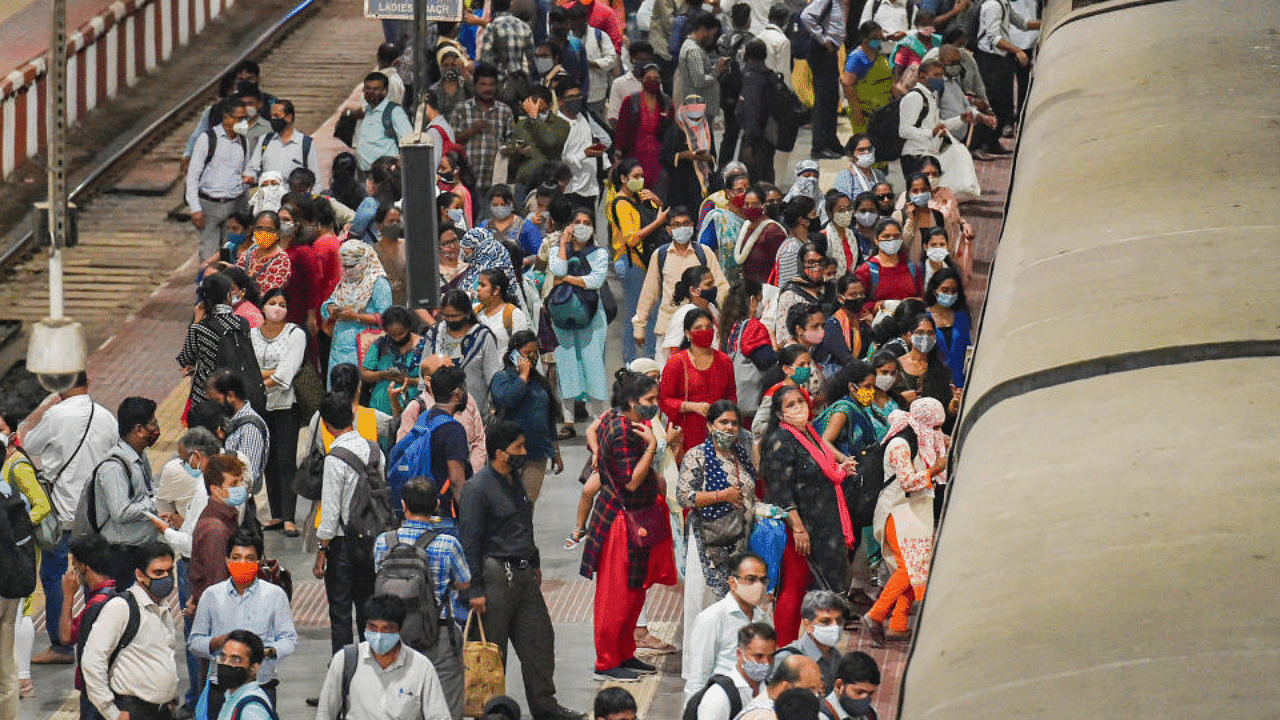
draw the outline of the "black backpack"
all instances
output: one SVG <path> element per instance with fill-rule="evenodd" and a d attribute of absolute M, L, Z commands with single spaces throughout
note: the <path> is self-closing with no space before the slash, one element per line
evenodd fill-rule
<path fill-rule="evenodd" d="M 743 78 L 742 67 L 738 60 L 740 48 L 753 37 L 744 31 L 728 46 L 726 56 L 729 60 L 728 68 L 720 81 L 720 107 L 726 112 L 731 112 L 735 109 L 741 90 Z"/>
<path fill-rule="evenodd" d="M 900 136 L 900 105 L 902 98 L 895 98 L 889 103 L 873 112 L 868 120 L 867 131 L 874 145 L 877 160 L 884 161 L 900 159 L 905 140 Z M 924 121 L 929 107 L 926 99 L 914 124 L 918 129 Z M 918 88 L 913 88 L 908 92 L 919 92 L 923 99 L 923 91 Z"/>
<path fill-rule="evenodd" d="M 346 522 L 341 524 L 348 537 L 372 542 L 378 535 L 395 527 L 394 520 L 395 516 L 390 506 L 390 492 L 380 467 L 380 449 L 376 442 L 370 441 L 370 460 L 367 464 L 349 450 L 339 447 L 331 447 L 329 454 L 355 469 L 359 477 L 353 492 Z"/>
<path fill-rule="evenodd" d="M 433 651 L 439 636 L 441 611 L 440 604 L 435 595 L 435 583 L 431 571 L 431 564 L 427 549 L 430 543 L 443 533 L 439 530 L 427 530 L 413 544 L 401 542 L 398 529 L 383 534 L 388 550 L 377 569 L 374 585 L 374 595 L 393 595 L 401 598 L 409 610 L 400 629 L 401 639 L 412 648 L 424 653 Z"/>
<path fill-rule="evenodd" d="M 235 326 L 220 331 L 216 326 L 209 325 L 210 329 L 218 335 L 217 350 L 213 367 L 219 369 L 226 368 L 243 380 L 246 390 L 246 400 L 260 415 L 266 412 L 266 392 L 262 377 L 260 366 L 247 332 Z"/>
<path fill-rule="evenodd" d="M 727 695 L 730 705 L 730 712 L 728 717 L 731 719 L 736 717 L 742 709 L 742 703 L 740 694 L 732 679 L 728 675 L 716 674 L 710 677 L 704 688 L 691 697 L 683 711 L 681 720 L 697 720 L 699 706 L 706 692 L 713 686 L 718 685 Z"/>
<path fill-rule="evenodd" d="M 794 148 L 800 127 L 809 119 L 810 111 L 803 104 L 796 93 L 788 86 L 781 74 L 769 71 L 768 92 L 770 119 L 776 124 L 776 137 L 775 150 L 782 152 L 791 152 Z"/>
<path fill-rule="evenodd" d="M 913 428 L 907 427 L 891 438 L 878 444 L 859 460 L 857 482 L 854 488 L 852 498 L 846 497 L 852 511 L 852 519 L 855 529 L 871 526 L 874 519 L 875 510 L 881 491 L 895 478 L 885 477 L 883 468 L 885 451 L 888 442 L 895 438 L 901 437 L 908 443 L 913 458 L 916 454 L 919 442 Z"/>
<path fill-rule="evenodd" d="M 117 463 L 124 469 L 129 497 L 134 495 L 134 480 L 130 464 L 117 455 L 112 454 L 106 457 L 95 467 L 78 500 L 76 513 L 72 528 L 72 537 L 76 538 L 99 533 L 102 529 L 102 524 L 97 516 L 96 497 L 99 470 L 106 464 L 112 462 Z"/>
<path fill-rule="evenodd" d="M 33 525 L 23 496 L 16 485 L 10 485 L 10 493 L 0 498 L 0 572 L 0 597 L 11 599 L 22 599 L 34 592 L 36 584 L 36 542 Z"/>
<path fill-rule="evenodd" d="M 104 607 L 118 597 L 123 599 L 128 607 L 129 613 L 126 625 L 122 633 L 108 659 L 107 671 L 109 675 L 112 666 L 121 651 L 133 641 L 139 629 L 141 620 L 140 611 L 137 601 L 133 594 L 127 591 L 119 593 L 110 590 L 111 595 L 106 601 L 87 607 L 84 611 L 81 621 L 75 652 L 76 665 L 80 668 L 83 651 L 89 637 L 93 625 Z"/>

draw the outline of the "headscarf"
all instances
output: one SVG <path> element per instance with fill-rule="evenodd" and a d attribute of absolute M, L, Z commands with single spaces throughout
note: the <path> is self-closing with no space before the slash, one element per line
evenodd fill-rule
<path fill-rule="evenodd" d="M 250 201 L 251 208 L 255 214 L 264 211 L 278 211 L 282 204 L 282 199 L 287 189 L 281 173 L 274 171 L 263 172 L 259 179 L 259 188 Z M 264 184 L 274 180 L 276 184 L 272 185 Z"/>
<path fill-rule="evenodd" d="M 462 255 L 461 260 L 467 262 L 469 275 L 459 288 L 473 294 L 478 285 L 480 271 L 488 269 L 501 269 L 515 287 L 516 277 L 510 254 L 506 246 L 497 239 L 489 229 L 477 227 L 467 231 L 460 240 Z M 471 256 L 467 257 L 469 251 Z"/>
<path fill-rule="evenodd" d="M 939 428 L 944 421 L 946 416 L 944 407 L 936 398 L 922 397 L 911 403 L 909 413 L 901 410 L 896 410 L 889 415 L 890 426 L 884 440 L 886 443 L 909 425 L 916 434 L 918 454 L 929 468 L 947 453 L 947 438 Z M 935 483 L 946 483 L 946 471 L 935 477 Z"/>
<path fill-rule="evenodd" d="M 372 298 L 375 283 L 380 278 L 387 278 L 386 273 L 373 247 L 359 240 L 348 240 L 342 244 L 339 252 L 342 269 L 342 275 L 329 300 L 334 304 L 359 311 L 365 308 Z"/>
<path fill-rule="evenodd" d="M 676 121 L 684 133 L 689 151 L 694 152 L 711 152 L 711 128 L 706 116 L 706 105 L 701 96 L 692 94 L 685 97 L 685 102 L 676 112 Z M 707 181 L 712 171 L 711 164 L 700 161 L 694 161 L 693 166 L 704 196 L 707 194 Z"/>
<path fill-rule="evenodd" d="M 796 180 L 783 198 L 784 203 L 797 196 L 806 196 L 813 199 L 818 210 L 820 219 L 824 224 L 827 220 L 825 206 L 825 197 L 818 183 L 818 178 L 802 177 L 804 172 L 819 172 L 819 167 L 816 161 L 809 159 L 805 159 L 796 163 L 795 170 Z"/>

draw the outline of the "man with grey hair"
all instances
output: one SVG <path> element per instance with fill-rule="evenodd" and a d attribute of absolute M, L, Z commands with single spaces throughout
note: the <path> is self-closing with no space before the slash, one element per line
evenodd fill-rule
<path fill-rule="evenodd" d="M 796 655 L 802 655 L 816 662 L 821 672 L 824 695 L 831 691 L 841 657 L 838 646 L 842 636 L 842 630 L 848 607 L 844 599 L 836 593 L 828 590 L 811 590 L 804 596 L 801 609 L 801 635 L 796 641 L 778 650 L 775 656 L 775 669 L 780 668 L 785 660 Z"/>

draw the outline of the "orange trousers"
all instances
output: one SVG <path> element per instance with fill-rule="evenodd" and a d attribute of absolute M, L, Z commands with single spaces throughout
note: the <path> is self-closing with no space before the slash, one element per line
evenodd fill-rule
<path fill-rule="evenodd" d="M 923 588 L 918 590 L 912 585 L 905 561 L 900 551 L 894 519 L 891 515 L 886 522 L 885 535 L 885 545 L 894 556 L 897 567 L 868 614 L 871 619 L 882 623 L 889 618 L 889 629 L 895 632 L 907 632 L 909 613 L 912 604 L 923 599 Z"/>

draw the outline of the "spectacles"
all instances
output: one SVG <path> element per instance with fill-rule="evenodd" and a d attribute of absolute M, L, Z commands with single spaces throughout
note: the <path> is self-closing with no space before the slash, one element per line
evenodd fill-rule
<path fill-rule="evenodd" d="M 891 193 L 887 194 L 879 194 L 875 195 L 876 198 L 881 199 L 891 199 L 895 196 Z"/>
<path fill-rule="evenodd" d="M 736 576 L 740 583 L 745 584 L 752 584 L 759 582 L 767 581 L 768 576 L 744 575 L 742 576 Z"/>

